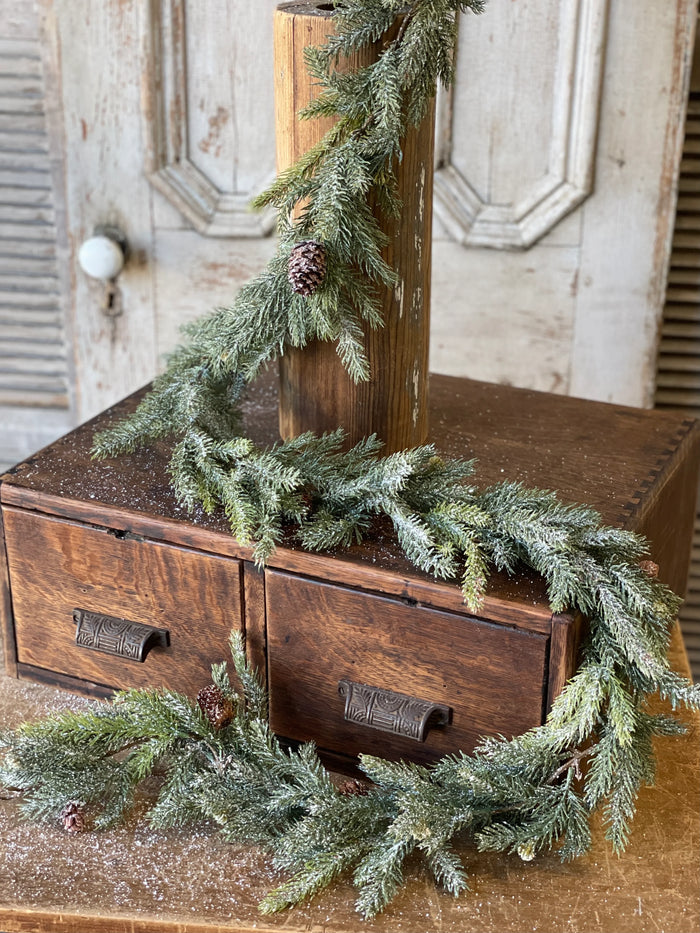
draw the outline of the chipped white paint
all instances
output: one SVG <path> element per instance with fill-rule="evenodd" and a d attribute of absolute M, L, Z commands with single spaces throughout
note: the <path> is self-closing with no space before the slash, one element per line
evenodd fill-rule
<path fill-rule="evenodd" d="M 149 180 L 202 235 L 217 237 L 267 236 L 274 228 L 274 216 L 270 210 L 257 215 L 248 209 L 250 198 L 274 177 L 272 90 L 272 11 L 277 3 L 267 0 L 253 5 L 222 0 L 203 5 L 183 0 L 145 0 L 144 33 L 145 137 L 147 141 L 147 168 Z M 215 60 L 221 67 L 209 67 Z M 268 105 L 259 107 L 259 98 Z"/>
<path fill-rule="evenodd" d="M 439 240 L 434 243 L 430 362 L 431 371 L 564 393 L 568 387 L 569 349 L 571 345 L 576 304 L 574 292 L 579 254 L 577 247 L 551 247 L 541 244 L 527 252 L 503 253 L 493 250 L 465 249 L 454 242 Z"/>
<path fill-rule="evenodd" d="M 422 371 L 416 362 L 414 365 L 413 378 L 413 402 L 412 417 L 414 428 L 416 427 L 420 413 L 420 407 L 421 409 L 419 398 Z"/>
<path fill-rule="evenodd" d="M 417 286 L 414 290 L 411 300 L 411 310 L 414 320 L 420 322 L 423 317 L 423 289 L 421 286 Z"/>
<path fill-rule="evenodd" d="M 271 238 L 235 241 L 205 238 L 193 231 L 156 230 L 154 258 L 155 290 L 158 297 L 157 312 L 158 357 L 162 361 L 164 355 L 181 341 L 180 327 L 200 316 L 205 309 L 229 306 L 241 285 L 264 268 L 275 247 L 275 243 Z"/>
<path fill-rule="evenodd" d="M 405 289 L 405 279 L 402 277 L 395 288 L 394 292 L 395 300 L 398 304 L 398 316 L 400 320 L 403 316 L 404 311 Z"/>
<path fill-rule="evenodd" d="M 457 82 L 452 103 L 452 147 L 441 155 L 452 162 L 436 175 L 438 235 L 434 244 L 431 368 L 441 371 L 635 405 L 651 405 L 668 253 L 675 208 L 675 188 L 681 149 L 685 100 L 697 9 L 695 0 L 659 4 L 652 0 L 622 0 L 609 4 L 606 32 L 602 3 L 580 3 L 580 17 L 574 30 L 570 3 L 527 2 L 490 5 L 483 17 L 465 18 L 461 24 Z M 538 176 L 551 180 L 565 164 L 578 172 L 589 192 L 587 199 L 521 255 L 507 248 L 517 240 L 506 235 L 529 184 L 534 192 Z M 566 159 L 550 163 L 542 140 L 551 140 L 551 128 L 564 127 L 566 109 L 561 102 L 554 123 L 546 114 L 569 93 L 563 61 L 571 62 L 572 36 L 577 40 L 570 97 L 571 131 L 566 137 Z M 444 242 L 445 235 L 463 243 L 474 219 L 473 191 L 490 208 L 496 234 L 482 240 L 503 249 L 460 249 Z M 593 71 L 606 62 L 599 94 Z M 454 175 L 445 201 L 445 171 Z M 561 63 L 548 74 L 548 62 Z"/>
<path fill-rule="evenodd" d="M 421 225 L 423 221 L 425 208 L 425 194 L 426 172 L 426 167 L 424 163 L 421 166 L 421 170 L 419 180 L 418 211 L 418 220 Z"/>
<path fill-rule="evenodd" d="M 683 142 L 684 114 L 698 4 L 690 0 L 664 4 L 612 3 L 608 44 L 609 68 L 606 73 L 596 172 L 596 192 L 582 208 L 582 234 L 574 333 L 570 349 L 571 365 L 570 394 L 633 405 L 652 406 L 655 385 L 657 353 L 674 219 L 678 172 Z"/>
<path fill-rule="evenodd" d="M 608 0 L 562 0 L 557 4 L 534 2 L 489 6 L 486 16 L 472 19 L 461 32 L 451 151 L 435 178 L 435 209 L 444 226 L 457 241 L 465 245 L 516 248 L 530 247 L 590 194 L 592 187 Z"/>
<path fill-rule="evenodd" d="M 419 272 L 422 272 L 424 245 L 422 238 L 418 234 L 414 234 L 414 248 L 416 265 Z"/>

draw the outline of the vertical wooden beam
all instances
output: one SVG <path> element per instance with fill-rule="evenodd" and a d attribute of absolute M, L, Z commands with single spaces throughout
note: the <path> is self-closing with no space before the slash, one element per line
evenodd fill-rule
<path fill-rule="evenodd" d="M 342 367 L 333 345 L 319 341 L 303 349 L 287 347 L 280 363 L 280 432 L 286 438 L 310 430 L 321 432 L 343 425 L 352 444 L 367 434 L 377 433 L 386 444 L 386 453 L 423 443 L 427 436 L 428 358 L 431 261 L 432 192 L 434 136 L 434 105 L 419 127 L 409 130 L 403 146 L 403 159 L 396 169 L 403 210 L 399 222 L 380 216 L 381 225 L 391 241 L 382 254 L 399 275 L 399 286 L 380 289 L 379 298 L 385 323 L 380 331 L 365 330 L 365 345 L 371 368 L 370 381 L 355 385 Z M 298 121 L 296 112 L 320 91 L 305 69 L 303 54 L 305 46 L 322 44 L 333 29 L 332 3 L 305 2 L 280 5 L 275 16 L 275 88 L 278 170 L 283 171 L 319 140 L 332 124 L 332 120 Z M 370 64 L 381 52 L 380 43 L 354 54 L 343 67 L 355 68 Z"/>
<path fill-rule="evenodd" d="M 17 653 L 13 611 L 10 586 L 9 571 L 5 544 L 4 525 L 1 505 L 0 507 L 0 636 L 2 640 L 2 646 L 4 657 L 4 666 L 7 676 L 17 677 Z"/>
<path fill-rule="evenodd" d="M 545 703 L 544 716 L 549 715 L 553 702 L 576 672 L 578 664 L 578 655 L 586 624 L 584 617 L 578 612 L 573 614 L 568 612 L 553 614 L 551 622 L 548 681 L 545 691 Z"/>
<path fill-rule="evenodd" d="M 265 576 L 264 571 L 248 561 L 242 561 L 243 575 L 244 625 L 246 658 L 249 664 L 259 674 L 267 687 L 267 643 L 265 597 Z"/>

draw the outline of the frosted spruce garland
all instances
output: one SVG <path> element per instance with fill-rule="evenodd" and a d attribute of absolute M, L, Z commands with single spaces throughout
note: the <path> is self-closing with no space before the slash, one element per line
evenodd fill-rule
<path fill-rule="evenodd" d="M 676 705 L 700 706 L 700 690 L 670 670 L 665 655 L 679 600 L 639 566 L 647 546 L 632 533 L 603 526 L 593 510 L 561 504 L 554 494 L 507 483 L 480 490 L 470 485 L 471 463 L 443 460 L 431 446 L 380 456 L 381 443 L 372 436 L 344 453 L 342 431 L 320 437 L 307 435 L 261 450 L 240 434 L 239 404 L 247 384 L 288 346 L 303 346 L 313 339 L 335 341 L 344 366 L 356 381 L 369 378 L 361 328 L 382 326 L 374 286 L 394 283 L 394 273 L 380 258 L 385 239 L 369 206 L 370 201 L 392 216 L 400 214 L 392 168 L 409 124 L 419 123 L 439 81 L 450 84 L 457 12 L 481 11 L 480 0 L 343 0 L 336 4 L 336 33 L 323 48 L 307 50 L 307 64 L 323 90 L 301 117 L 334 116 L 338 120 L 323 141 L 280 177 L 256 202 L 280 209 L 280 248 L 265 271 L 242 289 L 234 304 L 189 327 L 189 343 L 176 352 L 135 414 L 96 438 L 95 454 L 111 457 L 163 436 L 176 436 L 170 467 L 174 489 L 183 503 L 225 508 L 233 534 L 264 562 L 291 524 L 305 549 L 346 546 L 369 532 L 377 515 L 387 515 L 407 556 L 416 566 L 441 578 L 460 577 L 466 603 L 478 610 L 490 567 L 515 573 L 522 563 L 543 574 L 553 611 L 577 608 L 590 620 L 578 672 L 554 704 L 546 724 L 514 739 L 489 738 L 471 755 L 448 756 L 429 769 L 363 756 L 361 764 L 374 786 L 336 788 L 309 746 L 285 753 L 267 728 L 265 697 L 235 639 L 232 653 L 245 696 L 234 695 L 223 664 L 212 671 L 224 708 L 236 711 L 231 722 L 206 715 L 218 693 L 204 705 L 173 693 L 130 691 L 88 713 L 64 714 L 5 736 L 1 780 L 22 793 L 26 815 L 61 822 L 70 830 L 109 825 L 125 813 L 139 784 L 156 769 L 166 777 L 150 818 L 156 827 L 214 822 L 228 838 L 267 845 L 290 878 L 261 904 L 267 913 L 298 903 L 348 872 L 359 890 L 357 909 L 367 917 L 383 909 L 401 884 L 404 859 L 420 852 L 439 884 L 455 895 L 466 889 L 465 873 L 451 845 L 456 836 L 470 834 L 481 848 L 518 853 L 527 860 L 554 846 L 565 860 L 588 850 L 590 813 L 602 806 L 608 837 L 616 850 L 624 849 L 639 787 L 654 774 L 653 737 L 682 731 L 674 718 L 649 714 L 646 699 L 657 692 Z M 381 38 L 402 11 L 403 23 L 376 63 L 348 75 L 333 72 L 334 60 Z M 323 246 L 322 274 L 313 272 L 313 289 L 292 289 L 288 257 L 304 241 Z M 306 205 L 294 223 L 290 219 L 300 200 Z"/>

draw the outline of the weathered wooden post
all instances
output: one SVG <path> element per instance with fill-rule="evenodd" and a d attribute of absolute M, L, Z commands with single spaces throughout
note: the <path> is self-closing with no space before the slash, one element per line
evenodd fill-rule
<path fill-rule="evenodd" d="M 285 439 L 311 429 L 318 433 L 344 426 L 351 444 L 374 432 L 385 442 L 385 453 L 424 443 L 428 429 L 427 417 L 434 113 L 432 106 L 419 128 L 408 131 L 401 162 L 396 168 L 403 209 L 399 222 L 382 217 L 382 227 L 391 239 L 383 258 L 399 273 L 398 287 L 381 289 L 380 298 L 386 326 L 377 332 L 366 329 L 365 344 L 371 368 L 371 380 L 355 385 L 345 372 L 331 343 L 317 342 L 301 350 L 289 346 L 280 362 L 280 432 Z M 333 4 L 312 0 L 281 4 L 275 14 L 275 91 L 278 171 L 284 170 L 321 139 L 332 124 L 331 120 L 299 121 L 296 114 L 319 90 L 306 71 L 303 54 L 305 46 L 322 44 L 333 29 Z M 380 42 L 347 62 L 353 68 L 371 63 L 381 52 Z"/>

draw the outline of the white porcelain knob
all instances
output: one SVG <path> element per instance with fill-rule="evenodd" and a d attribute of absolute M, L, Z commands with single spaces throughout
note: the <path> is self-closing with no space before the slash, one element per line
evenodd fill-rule
<path fill-rule="evenodd" d="M 122 270 L 124 263 L 124 252 L 122 246 L 114 239 L 105 235 L 96 235 L 83 242 L 78 252 L 78 260 L 82 270 L 90 277 L 105 280 L 114 280 Z"/>

